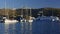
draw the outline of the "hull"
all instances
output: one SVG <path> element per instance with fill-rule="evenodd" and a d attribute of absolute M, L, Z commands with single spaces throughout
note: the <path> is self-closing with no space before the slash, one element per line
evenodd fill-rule
<path fill-rule="evenodd" d="M 5 24 L 10 24 L 19 22 L 17 20 L 13 20 L 5 19 L 4 23 L 5 21 Z"/>

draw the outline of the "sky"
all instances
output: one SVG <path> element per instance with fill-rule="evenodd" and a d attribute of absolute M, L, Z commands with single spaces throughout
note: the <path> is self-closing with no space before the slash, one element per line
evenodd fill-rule
<path fill-rule="evenodd" d="M 22 8 L 23 6 L 31 8 L 40 8 L 49 7 L 56 8 L 60 8 L 60 0 L 0 0 L 0 8 Z"/>

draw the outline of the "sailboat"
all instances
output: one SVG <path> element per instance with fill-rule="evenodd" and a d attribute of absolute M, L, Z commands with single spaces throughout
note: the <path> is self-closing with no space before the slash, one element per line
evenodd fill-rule
<path fill-rule="evenodd" d="M 33 18 L 31 14 L 31 7 L 30 10 L 30 14 L 28 22 L 33 22 Z"/>
<path fill-rule="evenodd" d="M 17 20 L 11 19 L 13 20 L 9 19 L 9 13 L 8 15 L 9 11 L 9 10 L 8 8 L 7 17 L 3 17 L 5 24 L 14 23 L 18 22 Z M 6 0 L 5 1 L 5 12 L 6 10 Z M 15 10 L 14 7 L 13 10 Z"/>
<path fill-rule="evenodd" d="M 21 18 L 20 22 L 26 22 L 26 19 L 23 18 L 23 7 L 22 10 L 21 14 L 22 20 Z"/>
<path fill-rule="evenodd" d="M 53 10 L 52 12 L 52 16 L 51 17 L 52 21 L 59 21 L 60 20 L 59 17 L 55 16 L 53 16 Z"/>
<path fill-rule="evenodd" d="M 9 15 L 7 16 L 8 18 L 5 17 L 4 19 L 6 20 L 3 22 L 8 23 L 15 23 L 19 21 L 12 19 L 15 17 L 10 17 L 10 18 L 9 20 Z M 13 10 L 14 10 L 14 9 L 13 8 Z M 7 12 L 7 14 L 8 14 L 8 13 Z"/>

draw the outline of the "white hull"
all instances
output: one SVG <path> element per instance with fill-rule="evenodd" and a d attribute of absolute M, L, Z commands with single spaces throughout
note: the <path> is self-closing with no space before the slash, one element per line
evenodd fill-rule
<path fill-rule="evenodd" d="M 26 19 L 22 19 L 21 22 L 26 22 Z"/>
<path fill-rule="evenodd" d="M 29 20 L 29 22 L 33 22 L 33 20 Z"/>
<path fill-rule="evenodd" d="M 5 24 L 10 24 L 19 22 L 17 20 L 13 20 L 5 19 L 4 23 L 5 21 Z"/>

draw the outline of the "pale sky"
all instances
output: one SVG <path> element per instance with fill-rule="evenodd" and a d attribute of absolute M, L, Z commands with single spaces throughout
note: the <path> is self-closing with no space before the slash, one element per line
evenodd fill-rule
<path fill-rule="evenodd" d="M 20 8 L 24 6 L 30 7 L 33 8 L 38 8 L 49 7 L 60 8 L 60 0 L 0 0 L 0 8 L 5 8 L 5 1 L 6 3 L 6 8 Z"/>

